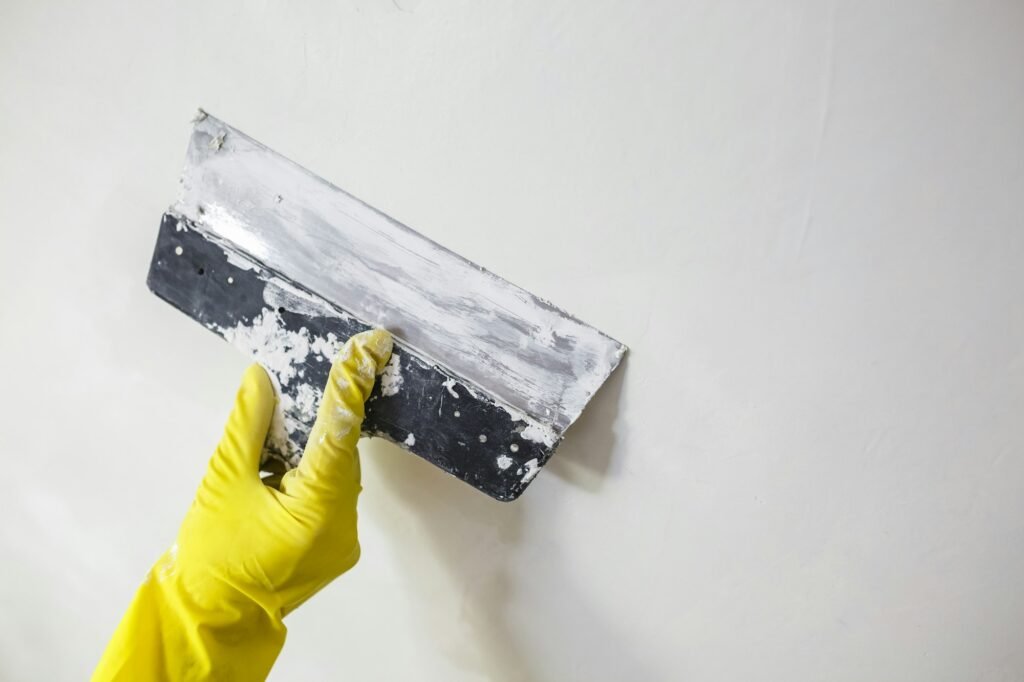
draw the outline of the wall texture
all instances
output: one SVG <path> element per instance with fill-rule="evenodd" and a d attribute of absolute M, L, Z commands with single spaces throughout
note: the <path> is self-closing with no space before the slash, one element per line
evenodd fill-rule
<path fill-rule="evenodd" d="M 222 426 L 246 360 L 149 294 L 143 283 L 159 216 L 173 198 L 194 107 L 200 105 L 438 241 L 629 343 L 631 355 L 521 501 L 502 506 L 384 442 L 363 445 L 362 563 L 289 618 L 290 636 L 272 679 L 445 680 L 1016 680 L 1024 677 L 1024 266 L 1024 5 L 1018 2 L 865 2 L 336 0 L 308 2 L 7 2 L 0 3 L 0 429 L 4 466 L 0 527 L 0 679 L 85 679 L 149 564 L 171 543 Z"/>

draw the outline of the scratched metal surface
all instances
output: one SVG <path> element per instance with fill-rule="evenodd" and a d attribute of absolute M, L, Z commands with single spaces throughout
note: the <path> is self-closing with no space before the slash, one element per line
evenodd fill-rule
<path fill-rule="evenodd" d="M 265 458 L 296 466 L 311 428 L 333 356 L 346 338 L 372 326 L 387 328 L 396 336 L 395 353 L 368 401 L 364 434 L 389 439 L 495 498 L 506 501 L 517 498 L 547 462 L 564 433 L 619 362 L 626 347 L 561 310 L 451 252 L 365 204 L 206 113 L 199 112 L 188 147 L 180 197 L 162 219 L 148 280 L 151 290 L 265 366 L 279 388 L 280 404 L 266 447 Z"/>
<path fill-rule="evenodd" d="M 551 440 L 571 424 L 618 363 L 625 349 L 624 345 L 543 300 L 450 251 L 346 193 L 211 115 L 202 115 L 194 127 L 186 157 L 181 196 L 171 211 L 199 225 L 204 232 L 225 240 L 293 282 L 333 302 L 340 302 L 357 318 L 388 329 L 433 362 L 465 378 L 496 399 L 552 428 Z"/>

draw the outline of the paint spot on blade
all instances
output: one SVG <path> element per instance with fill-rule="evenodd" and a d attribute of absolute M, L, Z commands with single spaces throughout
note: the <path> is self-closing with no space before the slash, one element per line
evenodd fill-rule
<path fill-rule="evenodd" d="M 222 328 L 220 332 L 224 338 L 276 375 L 282 385 L 286 385 L 296 376 L 297 366 L 304 362 L 310 351 L 310 340 L 308 332 L 304 329 L 297 332 L 286 329 L 279 313 L 271 309 L 264 309 L 263 313 L 252 320 L 250 326 L 241 322 L 233 328 Z"/>
<path fill-rule="evenodd" d="M 531 459 L 524 464 L 526 471 L 521 480 L 522 483 L 528 483 L 536 476 L 540 469 L 537 459 Z"/>
<path fill-rule="evenodd" d="M 317 337 L 311 341 L 310 348 L 312 352 L 318 355 L 318 361 L 332 360 L 338 353 L 343 344 L 342 344 L 334 333 L 328 333 L 326 337 Z"/>
<path fill-rule="evenodd" d="M 537 422 L 530 421 L 520 434 L 523 439 L 543 444 L 549 447 L 553 446 L 557 441 L 558 437 L 554 430 Z"/>
<path fill-rule="evenodd" d="M 398 393 L 404 381 L 401 372 L 401 356 L 397 353 L 392 353 L 391 357 L 384 369 L 381 379 L 381 392 L 383 396 L 392 396 Z"/>
<path fill-rule="evenodd" d="M 449 378 L 441 384 L 444 386 L 451 395 L 453 397 L 458 399 L 461 396 L 454 389 L 456 382 L 454 378 Z"/>

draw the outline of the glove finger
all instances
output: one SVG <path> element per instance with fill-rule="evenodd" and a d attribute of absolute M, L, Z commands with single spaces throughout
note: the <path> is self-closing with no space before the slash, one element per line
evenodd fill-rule
<path fill-rule="evenodd" d="M 223 436 L 210 462 L 207 478 L 223 479 L 249 477 L 258 480 L 259 465 L 264 444 L 275 408 L 276 394 L 269 377 L 263 368 L 257 364 L 252 364 L 247 369 L 236 397 L 235 404 L 227 422 Z"/>
<path fill-rule="evenodd" d="M 365 403 L 374 385 L 376 376 L 382 372 L 390 357 L 393 343 L 390 332 L 375 329 L 358 334 L 349 339 L 334 361 L 314 425 L 296 475 L 285 478 L 282 484 L 300 495 L 302 489 L 312 493 L 331 496 L 359 492 L 359 470 L 356 446 L 365 412 Z"/>

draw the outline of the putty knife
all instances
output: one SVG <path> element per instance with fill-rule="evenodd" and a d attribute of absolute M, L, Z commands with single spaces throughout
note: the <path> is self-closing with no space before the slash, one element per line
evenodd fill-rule
<path fill-rule="evenodd" d="M 497 499 L 512 500 L 519 496 L 548 460 L 565 431 L 618 364 L 626 346 L 408 228 L 201 110 L 195 119 L 181 182 L 181 196 L 163 216 L 147 282 L 154 293 L 242 350 L 265 367 L 279 389 L 279 408 L 265 448 L 265 457 L 287 467 L 296 465 L 312 426 L 334 354 L 348 337 L 373 326 L 389 329 L 395 337 L 394 354 L 368 400 L 363 434 L 386 438 Z"/>

